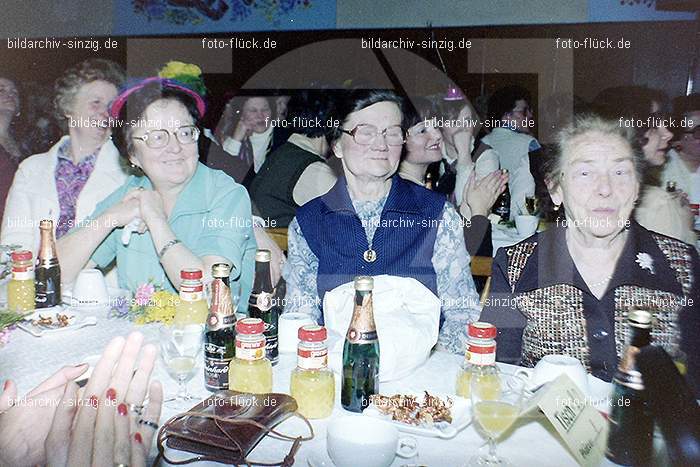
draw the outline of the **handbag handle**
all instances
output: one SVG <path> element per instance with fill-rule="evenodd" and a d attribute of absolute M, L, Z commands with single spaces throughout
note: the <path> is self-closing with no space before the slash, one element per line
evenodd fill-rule
<path fill-rule="evenodd" d="M 165 432 L 168 427 L 178 419 L 189 416 L 211 419 L 219 429 L 229 440 L 233 442 L 241 453 L 246 466 L 256 465 L 261 466 L 272 466 L 291 467 L 294 462 L 294 457 L 300 446 L 302 441 L 312 440 L 314 436 L 314 430 L 307 418 L 297 412 L 290 413 L 276 424 L 278 425 L 292 416 L 297 416 L 304 421 L 310 432 L 309 436 L 302 436 L 294 437 L 287 435 L 254 420 L 248 419 L 232 419 L 215 415 L 189 411 L 170 418 L 160 429 L 157 442 L 158 454 L 154 461 L 153 466 L 155 467 L 161 458 L 173 465 L 185 465 L 193 462 L 206 461 L 220 462 L 220 459 L 204 455 L 198 455 L 192 458 L 181 461 L 175 461 L 167 457 L 165 453 L 165 443 L 169 437 L 175 437 L 194 442 L 201 442 L 200 440 L 179 434 Z M 274 435 L 276 439 L 294 441 L 290 450 L 281 463 L 252 463 L 247 460 L 247 455 L 243 455 L 243 450 L 239 443 L 228 434 L 219 423 L 244 425 L 245 424 L 252 425 L 266 433 Z"/>

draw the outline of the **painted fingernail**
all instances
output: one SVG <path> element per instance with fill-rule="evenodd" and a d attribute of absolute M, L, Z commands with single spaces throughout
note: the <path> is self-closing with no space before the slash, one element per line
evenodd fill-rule
<path fill-rule="evenodd" d="M 99 404 L 98 399 L 96 395 L 92 395 L 89 399 L 89 404 L 92 408 L 97 409 Z"/>
<path fill-rule="evenodd" d="M 126 404 L 122 403 L 120 404 L 119 404 L 117 408 L 119 415 L 124 416 L 126 416 L 128 411 L 127 408 Z"/>
<path fill-rule="evenodd" d="M 143 442 L 141 434 L 137 432 L 137 433 L 134 434 L 134 439 L 137 443 L 142 444 Z"/>
<path fill-rule="evenodd" d="M 6 380 L 3 386 L 3 391 L 9 390 L 8 389 L 10 385 L 10 380 Z"/>
<path fill-rule="evenodd" d="M 112 388 L 109 388 L 106 393 L 107 400 L 114 401 L 116 400 L 116 390 Z"/>

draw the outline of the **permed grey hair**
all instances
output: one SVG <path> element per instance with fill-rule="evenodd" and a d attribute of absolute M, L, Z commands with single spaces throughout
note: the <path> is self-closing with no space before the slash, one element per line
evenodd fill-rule
<path fill-rule="evenodd" d="M 125 74 L 123 68 L 118 64 L 110 60 L 102 59 L 87 59 L 72 67 L 65 71 L 56 81 L 54 86 L 55 94 L 54 103 L 55 117 L 65 132 L 67 128 L 67 119 L 66 115 L 72 112 L 75 96 L 83 85 L 99 80 L 105 81 L 112 84 L 118 89 L 123 86 L 125 79 Z"/>
<path fill-rule="evenodd" d="M 609 120 L 593 114 L 585 114 L 577 116 L 572 123 L 565 127 L 557 134 L 555 150 L 546 170 L 547 185 L 550 192 L 559 186 L 562 177 L 565 155 L 569 151 L 571 142 L 582 135 L 590 133 L 599 133 L 602 137 L 611 136 L 621 138 L 629 144 L 632 153 L 637 180 L 641 182 L 645 166 L 645 162 L 643 152 L 636 139 L 634 129 L 624 127 L 616 120 Z"/>

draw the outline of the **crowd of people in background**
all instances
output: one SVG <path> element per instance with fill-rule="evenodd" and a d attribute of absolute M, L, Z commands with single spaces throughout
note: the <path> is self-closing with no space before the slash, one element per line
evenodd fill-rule
<path fill-rule="evenodd" d="M 284 312 L 303 312 L 324 324 L 323 296 L 359 275 L 408 277 L 441 300 L 438 348 L 455 353 L 464 352 L 467 324 L 482 319 L 498 326 L 498 360 L 531 366 L 550 353 L 574 356 L 594 375 L 609 382 L 627 338 L 618 325 L 639 302 L 654 311 L 653 340 L 674 356 L 685 354 L 690 384 L 700 394 L 700 304 L 686 299 L 700 296 L 698 246 L 700 177 L 700 94 L 677 97 L 672 104 L 662 92 L 637 85 L 605 89 L 589 105 L 578 102 L 572 120 L 559 122 L 558 139 L 552 143 L 538 142 L 534 98 L 523 88 L 513 84 L 473 100 L 488 103 L 480 113 L 454 85 L 445 94 L 406 97 L 390 90 L 333 87 L 316 83 L 304 90 L 236 97 L 226 104 L 216 128 L 203 127 L 208 105 L 203 76 L 163 76 L 128 80 L 119 63 L 91 58 L 66 69 L 51 88 L 0 77 L 0 170 L 1 242 L 37 253 L 39 220 L 53 219 L 64 282 L 71 282 L 83 267 L 100 267 L 118 287 L 133 290 L 150 279 L 171 292 L 180 289 L 180 271 L 192 267 L 208 272 L 215 262 L 231 264 L 231 283 L 240 285 L 239 311 L 245 311 L 253 279 L 255 249 L 270 249 L 273 280 L 287 300 Z M 540 217 L 553 221 L 548 229 L 495 253 L 491 296 L 496 298 L 482 308 L 470 268 L 473 256 L 493 256 L 491 210 L 506 188 L 510 194 L 510 219 L 529 210 L 526 198 L 540 199 Z M 34 464 L 53 454 L 64 460 L 92 458 L 91 441 L 80 447 L 74 440 L 100 427 L 80 409 L 73 432 L 70 428 L 75 413 L 59 413 L 53 426 L 22 443 L 0 432 L 0 458 L 17 459 L 32 451 Z M 141 348 L 139 335 L 110 343 L 101 373 L 94 373 L 87 388 L 100 394 L 114 383 L 109 376 L 122 348 Z M 0 396 L 0 408 L 22 433 L 33 419 L 3 402 L 15 391 L 11 383 Z M 78 388 L 64 382 L 85 371 L 81 365 L 59 379 L 64 398 L 73 397 Z M 270 238 L 268 227 L 287 229 L 286 252 Z M 148 415 L 157 422 L 162 389 L 156 383 L 149 392 L 158 410 Z M 154 353 L 151 349 L 141 376 L 148 381 Z M 52 441 L 64 443 L 64 450 L 52 454 Z M 409 221 L 414 229 L 391 228 Z M 122 234 L 130 228 L 134 234 L 126 241 Z M 56 388 L 46 383 L 36 393 Z M 95 440 L 95 453 L 106 448 Z"/>

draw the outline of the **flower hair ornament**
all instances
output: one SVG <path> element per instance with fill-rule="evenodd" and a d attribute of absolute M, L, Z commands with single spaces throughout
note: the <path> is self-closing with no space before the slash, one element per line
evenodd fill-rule
<path fill-rule="evenodd" d="M 194 99 L 200 119 L 203 117 L 206 111 L 206 103 L 201 95 L 181 82 L 171 79 L 159 77 L 151 77 L 139 81 L 133 82 L 127 85 L 112 102 L 110 106 L 110 116 L 114 119 L 118 119 L 121 111 L 129 96 L 134 93 L 153 83 L 158 83 L 161 87 L 175 89 L 184 92 Z"/>
<path fill-rule="evenodd" d="M 184 85 L 198 93 L 201 96 L 205 97 L 207 94 L 207 90 L 202 75 L 202 71 L 200 67 L 194 64 L 186 63 L 178 61 L 169 61 L 158 73 L 159 77 L 176 81 Z"/>

